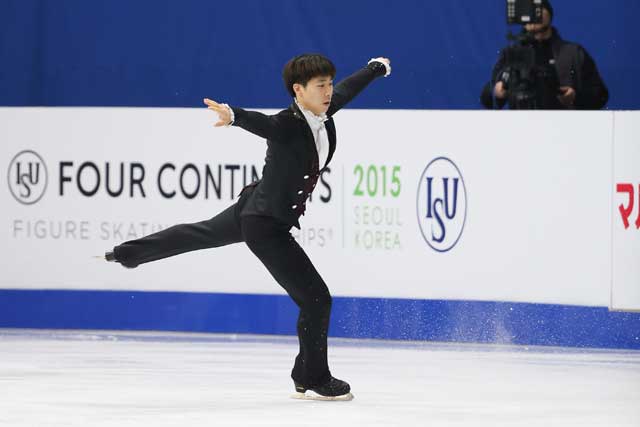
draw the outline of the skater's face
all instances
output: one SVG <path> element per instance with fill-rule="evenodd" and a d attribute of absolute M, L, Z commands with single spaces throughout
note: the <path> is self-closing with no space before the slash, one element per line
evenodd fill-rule
<path fill-rule="evenodd" d="M 328 110 L 331 100 L 333 92 L 333 79 L 329 76 L 321 76 L 319 77 L 315 77 L 308 81 L 306 85 L 304 85 L 297 83 L 293 85 L 294 92 L 299 103 L 306 109 L 319 116 Z"/>
<path fill-rule="evenodd" d="M 546 8 L 542 8 L 542 22 L 539 24 L 526 24 L 525 27 L 526 31 L 533 34 L 536 40 L 544 40 L 548 38 L 552 35 L 551 24 L 551 16 L 549 12 Z"/>

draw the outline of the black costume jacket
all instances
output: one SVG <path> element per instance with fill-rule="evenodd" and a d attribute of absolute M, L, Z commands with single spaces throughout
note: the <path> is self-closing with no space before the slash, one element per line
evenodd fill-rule
<path fill-rule="evenodd" d="M 607 88 L 600 75 L 593 59 L 582 46 L 562 39 L 557 30 L 553 27 L 553 33 L 549 41 L 555 62 L 555 68 L 560 86 L 569 86 L 574 88 L 576 92 L 576 97 L 573 108 L 580 110 L 595 110 L 603 108 L 608 101 L 609 95 Z M 482 104 L 487 108 L 501 108 L 506 104 L 507 100 L 497 99 L 495 107 L 493 103 L 493 89 L 505 67 L 505 50 L 503 50 L 493 70 L 492 81 L 483 88 L 481 99 Z M 548 105 L 543 105 L 542 109 L 566 109 L 553 97 Z M 541 49 L 542 45 L 538 44 L 537 49 Z"/>
<path fill-rule="evenodd" d="M 238 126 L 267 140 L 267 151 L 261 180 L 251 184 L 243 189 L 243 193 L 249 188 L 253 188 L 243 206 L 240 215 L 245 216 L 253 215 L 273 217 L 284 223 L 300 228 L 298 220 L 306 208 L 306 202 L 313 191 L 321 173 L 331 160 L 336 148 L 336 131 L 332 116 L 349 102 L 374 79 L 385 74 L 385 68 L 382 63 L 372 62 L 366 67 L 356 72 L 336 85 L 327 115 L 328 119 L 325 123 L 330 148 L 325 166 L 319 165 L 318 155 L 313 134 L 303 114 L 294 101 L 289 108 L 271 116 L 231 106 L 235 116 L 233 126 Z"/>

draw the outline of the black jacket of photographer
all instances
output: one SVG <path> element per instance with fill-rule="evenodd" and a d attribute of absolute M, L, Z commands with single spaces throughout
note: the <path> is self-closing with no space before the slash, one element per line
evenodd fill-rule
<path fill-rule="evenodd" d="M 603 108 L 607 103 L 609 96 L 607 88 L 600 75 L 593 59 L 585 49 L 580 45 L 563 40 L 554 27 L 552 37 L 544 41 L 534 43 L 536 54 L 539 58 L 545 58 L 552 55 L 550 59 L 554 59 L 559 86 L 571 86 L 576 92 L 576 97 L 573 108 L 579 110 L 595 110 Z M 494 104 L 493 90 L 506 68 L 506 59 L 505 55 L 506 49 L 500 52 L 500 57 L 493 70 L 492 81 L 486 84 L 481 95 L 481 102 L 487 109 L 503 108 L 509 99 L 496 99 Z M 546 97 L 547 101 L 539 109 L 566 109 L 555 96 Z"/>

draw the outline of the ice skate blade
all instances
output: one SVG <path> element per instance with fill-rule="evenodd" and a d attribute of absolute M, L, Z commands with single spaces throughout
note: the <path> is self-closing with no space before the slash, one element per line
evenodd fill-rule
<path fill-rule="evenodd" d="M 306 400 L 329 401 L 351 401 L 354 397 L 352 393 L 348 393 L 343 395 L 337 396 L 323 396 L 316 393 L 312 391 L 308 391 L 307 393 L 303 393 L 297 392 L 292 395 L 291 394 L 291 398 L 301 400 Z"/>

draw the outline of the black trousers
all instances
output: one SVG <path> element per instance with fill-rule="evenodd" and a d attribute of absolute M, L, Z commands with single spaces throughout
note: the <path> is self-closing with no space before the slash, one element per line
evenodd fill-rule
<path fill-rule="evenodd" d="M 330 378 L 327 359 L 327 338 L 332 300 L 327 286 L 303 250 L 289 232 L 290 226 L 282 223 L 274 218 L 259 216 L 240 216 L 244 196 L 240 201 L 209 220 L 191 224 L 180 224 L 136 240 L 128 241 L 114 248 L 115 259 L 125 266 L 131 267 L 194 250 L 219 247 L 243 241 L 265 266 L 275 279 L 286 291 L 300 309 L 297 324 L 297 330 L 300 348 L 291 375 L 293 380 L 305 386 L 310 387 L 323 384 Z"/>

